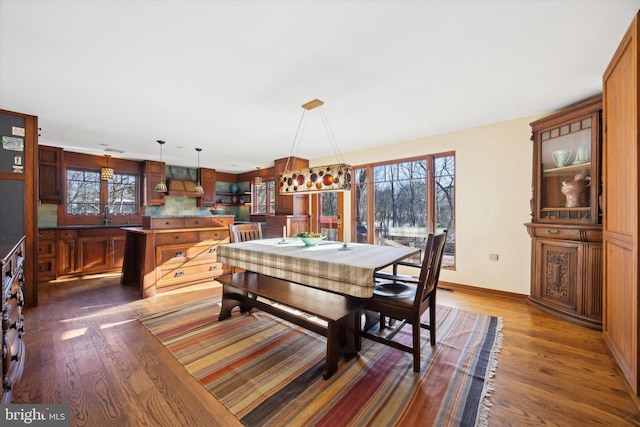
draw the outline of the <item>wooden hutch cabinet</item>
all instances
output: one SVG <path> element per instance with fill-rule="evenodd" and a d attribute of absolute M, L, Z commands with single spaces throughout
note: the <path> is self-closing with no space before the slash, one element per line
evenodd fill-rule
<path fill-rule="evenodd" d="M 602 329 L 602 214 L 599 202 L 601 190 L 601 123 L 602 101 L 599 95 L 532 123 L 533 160 L 532 222 L 525 224 L 532 239 L 531 287 L 529 301 L 539 307 L 579 324 L 596 329 Z"/>

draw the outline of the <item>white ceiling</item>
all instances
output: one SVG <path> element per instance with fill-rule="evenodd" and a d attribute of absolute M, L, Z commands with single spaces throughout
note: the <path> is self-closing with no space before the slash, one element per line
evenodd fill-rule
<path fill-rule="evenodd" d="M 0 108 L 39 116 L 40 143 L 88 153 L 104 154 L 105 148 L 125 151 L 115 157 L 159 160 L 158 138 L 166 141 L 163 158 L 170 165 L 196 166 L 196 147 L 202 147 L 201 164 L 225 172 L 243 172 L 272 165 L 273 159 L 289 156 L 305 102 L 319 98 L 341 153 L 430 136 L 435 134 L 549 112 L 601 92 L 601 77 L 625 32 L 640 7 L 640 0 L 562 1 L 160 1 L 0 0 Z M 333 155 L 334 151 L 316 109 L 312 111 L 294 154 L 311 159 Z"/>

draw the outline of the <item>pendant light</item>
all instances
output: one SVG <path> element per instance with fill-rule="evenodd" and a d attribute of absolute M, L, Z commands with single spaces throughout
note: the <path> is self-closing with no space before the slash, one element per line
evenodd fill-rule
<path fill-rule="evenodd" d="M 261 176 L 260 175 L 256 175 L 254 178 L 254 185 L 257 186 L 261 185 L 263 181 Z M 256 171 L 257 170 L 259 174 L 261 167 L 256 167 Z"/>
<path fill-rule="evenodd" d="M 104 180 L 112 180 L 114 177 L 114 169 L 109 167 L 109 161 L 110 155 L 105 155 L 106 159 L 106 167 L 101 168 L 101 179 Z"/>
<path fill-rule="evenodd" d="M 315 99 L 302 105 L 303 111 L 294 140 L 290 155 L 287 161 L 284 172 L 280 173 L 279 180 L 279 195 L 292 195 L 302 193 L 316 193 L 324 191 L 351 191 L 351 175 L 352 167 L 344 162 L 343 160 L 323 109 L 324 102 L 318 99 Z M 324 126 L 334 150 L 337 159 L 339 163 L 298 170 L 288 170 L 289 162 L 299 141 L 298 135 L 306 120 L 308 111 L 318 108 Z"/>
<path fill-rule="evenodd" d="M 156 192 L 166 193 L 167 191 L 167 187 L 165 181 L 161 181 L 156 184 L 155 189 Z M 160 146 L 160 162 L 163 162 L 162 151 L 162 147 L 165 143 L 165 141 L 161 140 L 157 140 L 157 141 Z"/>
<path fill-rule="evenodd" d="M 201 187 L 200 174 L 200 166 L 199 159 L 200 153 L 202 150 L 202 148 L 195 148 L 198 154 L 197 169 L 197 185 L 194 189 L 194 193 L 199 194 L 203 194 L 204 190 L 202 186 Z"/>

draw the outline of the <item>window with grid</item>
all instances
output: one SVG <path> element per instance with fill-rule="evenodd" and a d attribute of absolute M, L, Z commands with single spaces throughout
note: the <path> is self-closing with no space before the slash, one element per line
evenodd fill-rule
<path fill-rule="evenodd" d="M 104 205 L 108 205 L 110 214 L 127 215 L 137 215 L 137 176 L 132 174 L 114 174 L 113 180 L 105 181 L 101 179 L 99 171 L 94 171 L 68 168 L 66 173 L 67 213 L 71 215 L 102 215 Z"/>
<path fill-rule="evenodd" d="M 352 208 L 355 230 L 355 241 L 397 246 L 424 247 L 428 233 L 444 228 L 448 229 L 447 242 L 443 267 L 455 267 L 455 156 L 452 152 L 354 167 L 354 189 L 352 197 Z"/>
<path fill-rule="evenodd" d="M 271 180 L 269 181 L 264 181 L 259 185 L 252 184 L 252 214 L 275 214 L 275 181 Z"/>

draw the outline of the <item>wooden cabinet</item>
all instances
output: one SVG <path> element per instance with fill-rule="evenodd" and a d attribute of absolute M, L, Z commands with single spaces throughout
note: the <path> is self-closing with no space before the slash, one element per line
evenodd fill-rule
<path fill-rule="evenodd" d="M 126 238 L 125 232 L 118 230 L 118 235 L 99 235 L 95 236 L 78 238 L 77 249 L 78 247 L 78 270 L 84 274 L 89 273 L 104 272 L 117 270 L 122 267 L 124 255 L 125 238 Z M 110 233 L 116 231 L 112 229 L 107 229 Z"/>
<path fill-rule="evenodd" d="M 638 161 L 640 154 L 640 64 L 640 14 L 637 13 L 603 76 L 603 111 L 604 133 L 603 158 L 603 206 L 606 211 L 603 223 L 604 264 L 603 269 L 605 302 L 603 328 L 604 340 L 636 396 L 640 397 L 640 249 L 640 187 L 640 171 Z"/>
<path fill-rule="evenodd" d="M 595 97 L 532 123 L 533 157 L 533 169 L 532 222 L 525 225 L 532 239 L 531 288 L 529 300 L 541 308 L 588 327 L 600 329 L 602 324 L 602 212 L 598 203 L 601 185 L 601 118 L 602 104 L 601 97 Z"/>
<path fill-rule="evenodd" d="M 41 202 L 46 203 L 62 204 L 63 190 L 63 149 L 58 147 L 43 146 L 39 145 L 39 184 L 38 188 L 39 192 L 39 198 Z"/>
<path fill-rule="evenodd" d="M 206 281 L 212 280 L 219 275 L 231 270 L 217 261 L 217 248 L 220 244 L 229 243 L 228 224 L 233 224 L 233 215 L 222 217 L 189 217 L 157 218 L 143 217 L 143 227 L 127 228 L 122 279 L 122 285 L 133 285 L 139 287 L 141 298 L 154 296 L 158 292 L 162 292 Z"/>
<path fill-rule="evenodd" d="M 41 250 L 38 260 L 38 266 L 41 273 L 38 280 L 51 280 L 60 277 L 71 277 L 85 274 L 110 272 L 119 270 L 123 264 L 126 232 L 118 227 L 80 227 L 70 229 L 40 230 L 41 239 L 39 246 Z M 56 248 L 53 257 L 49 252 L 50 247 Z M 52 263 L 58 267 L 49 270 L 48 266 Z"/>
<path fill-rule="evenodd" d="M 144 190 L 144 206 L 162 206 L 165 204 L 164 193 L 154 191 L 156 186 L 160 182 L 166 182 L 166 168 L 164 162 L 150 161 L 145 161 Z"/>
<path fill-rule="evenodd" d="M 286 170 L 295 170 L 308 168 L 309 164 L 308 160 L 295 157 L 274 160 L 274 169 L 276 180 L 276 201 L 275 205 L 276 215 L 308 215 L 309 211 L 308 202 L 308 195 L 295 194 L 293 195 L 280 195 L 279 192 L 281 185 L 279 178 L 280 174 Z"/>
<path fill-rule="evenodd" d="M 293 157 L 274 160 L 274 171 L 276 179 L 275 193 L 275 215 L 270 216 L 266 216 L 266 224 L 264 232 L 265 237 L 281 237 L 283 225 L 287 227 L 287 235 L 292 236 L 300 232 L 309 231 L 309 196 L 300 194 L 284 195 L 279 194 L 281 183 L 279 178 L 281 173 L 287 170 L 295 170 L 308 168 L 309 162 L 305 159 Z"/>
<path fill-rule="evenodd" d="M 266 224 L 263 232 L 264 238 L 272 238 L 283 237 L 283 227 L 286 227 L 286 233 L 288 237 L 294 236 L 299 233 L 310 230 L 309 216 L 305 215 L 275 215 L 271 216 L 266 216 Z"/>
<path fill-rule="evenodd" d="M 24 370 L 25 348 L 22 338 L 24 331 L 24 319 L 22 309 L 24 305 L 24 292 L 25 238 L 21 237 L 15 246 L 4 241 L 0 246 L 1 255 L 0 264 L 1 269 L 2 311 L 2 405 L 11 404 L 13 385 L 19 381 Z"/>
<path fill-rule="evenodd" d="M 39 230 L 38 237 L 38 274 L 37 278 L 39 282 L 53 280 L 56 278 L 57 259 L 57 249 L 56 230 L 50 229 Z"/>
<path fill-rule="evenodd" d="M 216 181 L 216 174 L 215 170 L 211 169 L 203 168 L 199 169 L 200 178 L 200 182 L 204 192 L 201 197 L 197 199 L 198 206 L 213 206 L 216 202 L 216 187 L 215 189 Z"/>
<path fill-rule="evenodd" d="M 58 230 L 57 237 L 58 244 L 57 257 L 58 263 L 57 276 L 63 276 L 72 274 L 76 272 L 76 257 L 77 235 L 76 230 Z"/>

